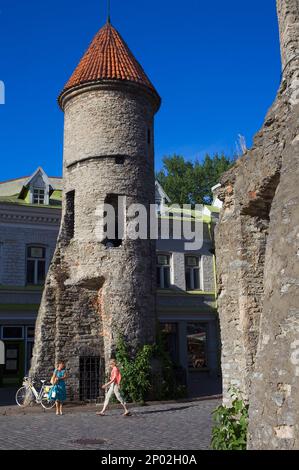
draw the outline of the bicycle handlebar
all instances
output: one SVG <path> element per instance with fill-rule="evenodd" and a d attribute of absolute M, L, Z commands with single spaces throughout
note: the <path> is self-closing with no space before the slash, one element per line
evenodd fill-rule
<path fill-rule="evenodd" d="M 23 379 L 23 381 L 31 381 L 29 382 L 34 383 L 41 382 L 43 380 L 46 382 L 48 380 L 46 379 L 39 379 L 35 377 L 25 376 Z"/>

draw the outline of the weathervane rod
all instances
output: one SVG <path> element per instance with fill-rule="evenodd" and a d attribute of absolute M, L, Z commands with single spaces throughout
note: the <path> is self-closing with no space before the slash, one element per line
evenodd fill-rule
<path fill-rule="evenodd" d="M 107 0 L 107 21 L 110 25 L 111 20 L 110 11 L 110 0 Z"/>

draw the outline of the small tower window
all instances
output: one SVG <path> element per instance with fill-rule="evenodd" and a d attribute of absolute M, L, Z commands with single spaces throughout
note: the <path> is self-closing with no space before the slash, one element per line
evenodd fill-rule
<path fill-rule="evenodd" d="M 119 165 L 123 165 L 125 160 L 125 157 L 123 156 L 116 156 L 115 159 L 115 163 Z"/>
<path fill-rule="evenodd" d="M 152 130 L 148 129 L 147 136 L 147 141 L 150 146 L 151 143 L 151 131 Z"/>
<path fill-rule="evenodd" d="M 65 232 L 67 239 L 71 240 L 74 236 L 75 220 L 75 191 L 71 191 L 67 193 L 66 194 L 66 200 L 65 227 Z"/>
<path fill-rule="evenodd" d="M 108 210 L 104 213 L 106 218 L 108 213 L 114 219 L 107 222 L 113 225 L 109 227 L 114 229 L 112 231 L 114 234 L 114 238 L 108 235 L 103 242 L 107 248 L 111 248 L 120 247 L 122 244 L 123 239 L 124 221 L 124 212 L 122 204 L 119 200 L 124 198 L 116 194 L 108 194 L 105 200 L 105 204 L 112 206 L 113 210 L 111 214 Z"/>

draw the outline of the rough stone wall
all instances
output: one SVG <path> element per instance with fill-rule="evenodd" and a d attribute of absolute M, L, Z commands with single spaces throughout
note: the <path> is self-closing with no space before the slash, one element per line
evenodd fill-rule
<path fill-rule="evenodd" d="M 212 254 L 210 253 L 206 253 L 208 254 L 203 254 L 201 258 L 201 262 L 202 270 L 201 268 L 202 278 L 201 287 L 203 291 L 208 292 L 214 292 L 215 288 L 215 284 L 214 263 L 214 259 Z"/>
<path fill-rule="evenodd" d="M 298 397 L 299 375 L 297 370 L 299 337 L 299 279 L 298 256 L 299 223 L 298 214 L 299 192 L 298 188 L 299 154 L 299 0 L 277 0 L 277 7 L 280 29 L 283 73 L 281 85 L 274 103 L 267 115 L 262 129 L 255 137 L 253 146 L 222 179 L 219 194 L 224 203 L 216 236 L 216 244 L 219 298 L 219 309 L 221 325 L 224 402 L 229 400 L 228 389 L 230 385 L 236 385 L 242 390 L 250 405 L 249 448 L 299 448 L 299 432 Z"/>
<path fill-rule="evenodd" d="M 107 366 L 119 334 L 123 334 L 132 351 L 142 344 L 154 342 L 156 323 L 155 243 L 149 240 L 124 240 L 119 247 L 107 248 L 97 235 L 97 227 L 102 221 L 95 213 L 108 194 L 125 195 L 127 206 L 137 202 L 147 207 L 155 201 L 154 177 L 153 120 L 156 109 L 145 93 L 137 88 L 114 84 L 99 86 L 81 90 L 69 99 L 65 106 L 64 165 L 64 195 L 74 190 L 74 236 L 69 238 L 70 209 L 64 196 L 61 229 L 55 254 L 48 275 L 36 327 L 36 342 L 33 355 L 31 373 L 40 376 L 49 376 L 56 360 L 63 357 L 67 363 L 69 396 L 75 399 L 79 398 L 79 356 L 102 356 Z M 151 129 L 151 142 L 147 137 Z"/>

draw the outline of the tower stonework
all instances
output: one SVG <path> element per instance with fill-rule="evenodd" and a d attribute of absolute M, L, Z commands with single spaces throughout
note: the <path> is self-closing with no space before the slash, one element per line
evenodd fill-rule
<path fill-rule="evenodd" d="M 299 0 L 277 0 L 282 62 L 282 82 L 275 101 L 268 113 L 262 128 L 255 137 L 253 147 L 223 177 L 218 195 L 224 203 L 216 236 L 217 269 L 219 292 L 219 311 L 221 328 L 224 401 L 229 401 L 228 389 L 232 384 L 242 390 L 249 403 L 249 449 L 299 449 L 299 234 L 299 7 Z"/>
<path fill-rule="evenodd" d="M 124 237 L 110 243 L 101 238 L 99 228 L 103 222 L 99 210 L 101 204 L 110 203 L 116 210 L 119 222 L 123 221 L 125 234 L 130 220 L 125 217 L 126 209 L 133 204 L 141 204 L 147 208 L 155 202 L 154 169 L 154 116 L 160 105 L 160 99 L 153 86 L 119 34 L 108 22 L 97 34 L 60 96 L 59 103 L 65 115 L 64 138 L 64 191 L 62 221 L 56 249 L 46 281 L 36 326 L 35 344 L 30 374 L 48 377 L 59 357 L 67 362 L 69 395 L 70 399 L 78 399 L 80 394 L 79 362 L 81 357 L 102 357 L 106 364 L 114 351 L 118 336 L 122 335 L 133 352 L 142 344 L 155 342 L 156 316 L 155 242 L 150 240 L 135 240 Z"/>

